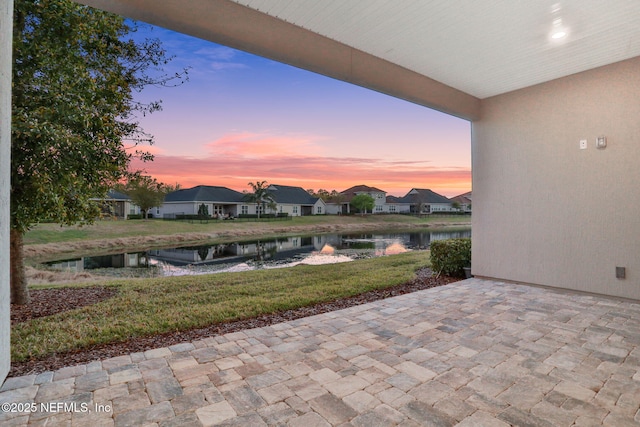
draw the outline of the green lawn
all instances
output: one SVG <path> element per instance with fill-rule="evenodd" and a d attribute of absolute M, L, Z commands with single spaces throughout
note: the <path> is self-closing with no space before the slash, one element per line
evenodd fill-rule
<path fill-rule="evenodd" d="M 397 228 L 404 226 L 411 227 L 464 222 L 470 223 L 470 216 L 433 216 L 425 218 L 418 218 L 406 215 L 388 215 L 346 216 L 328 215 L 326 216 L 313 216 L 295 217 L 287 221 L 244 222 L 240 221 L 212 221 L 208 223 L 173 221 L 164 221 L 159 219 L 118 221 L 102 220 L 86 226 L 61 226 L 57 224 L 39 224 L 26 233 L 24 240 L 25 245 L 55 243 L 86 240 L 95 240 L 160 235 L 167 235 L 193 233 L 228 233 L 232 231 L 240 232 L 258 229 L 267 234 L 271 232 L 279 234 L 284 227 L 330 228 L 334 226 L 341 226 L 366 227 L 376 224 Z"/>
<path fill-rule="evenodd" d="M 11 332 L 11 354 L 14 362 L 41 358 L 51 354 L 76 350 L 99 344 L 119 342 L 127 339 L 195 328 L 277 312 L 356 295 L 374 289 L 381 289 L 400 284 L 412 279 L 417 269 L 428 265 L 428 252 L 421 251 L 339 264 L 316 266 L 298 266 L 293 268 L 195 276 L 111 281 L 105 284 L 117 288 L 119 292 L 115 297 L 94 305 L 14 325 Z"/>

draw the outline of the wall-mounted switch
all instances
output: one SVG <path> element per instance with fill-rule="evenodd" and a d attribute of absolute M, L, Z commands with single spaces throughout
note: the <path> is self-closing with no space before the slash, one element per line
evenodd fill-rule
<path fill-rule="evenodd" d="M 587 147 L 587 140 L 585 139 L 583 139 L 579 141 L 579 148 L 582 149 L 586 149 Z"/>
<path fill-rule="evenodd" d="M 601 149 L 602 149 L 606 148 L 607 144 L 607 140 L 605 136 L 600 136 L 596 138 L 596 148 Z"/>
<path fill-rule="evenodd" d="M 626 277 L 626 268 L 624 267 L 616 267 L 616 278 L 621 279 L 625 279 Z"/>

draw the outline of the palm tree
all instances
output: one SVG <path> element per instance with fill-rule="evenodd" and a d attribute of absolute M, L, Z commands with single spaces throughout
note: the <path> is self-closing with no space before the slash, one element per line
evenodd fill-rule
<path fill-rule="evenodd" d="M 260 212 L 262 204 L 270 206 L 276 204 L 275 198 L 268 189 L 269 185 L 266 180 L 259 182 L 249 182 L 248 185 L 252 188 L 253 192 L 247 194 L 245 197 L 247 201 L 257 204 L 257 213 L 259 219 L 260 217 Z"/>

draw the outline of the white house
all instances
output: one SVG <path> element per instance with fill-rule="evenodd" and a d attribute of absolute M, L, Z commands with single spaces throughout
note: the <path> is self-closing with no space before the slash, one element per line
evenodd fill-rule
<path fill-rule="evenodd" d="M 163 205 L 153 210 L 155 215 L 164 218 L 174 218 L 178 215 L 194 215 L 198 214 L 201 206 L 204 205 L 209 215 L 213 217 L 224 217 L 231 216 L 236 217 L 241 211 L 241 207 L 246 203 L 244 194 L 234 190 L 225 187 L 200 185 L 192 188 L 177 190 L 166 195 Z M 255 213 L 255 205 L 253 209 Z"/>
<path fill-rule="evenodd" d="M 450 199 L 452 203 L 459 203 L 459 212 L 470 213 L 472 210 L 472 191 L 456 196 Z"/>
<path fill-rule="evenodd" d="M 288 186 L 275 184 L 271 184 L 268 189 L 277 204 L 276 213 L 285 213 L 291 216 L 322 215 L 326 213 L 326 203 L 320 198 L 314 197 L 301 187 Z"/>
<path fill-rule="evenodd" d="M 356 185 L 341 192 L 344 196 L 344 200 L 342 204 L 343 208 L 342 213 L 350 213 L 351 208 L 350 205 L 352 199 L 358 195 L 364 194 L 374 198 L 374 207 L 371 213 L 377 214 L 389 212 L 385 209 L 386 201 L 386 192 L 383 190 L 365 185 Z"/>
<path fill-rule="evenodd" d="M 107 215 L 116 218 L 127 219 L 131 215 L 137 215 L 141 213 L 140 207 L 133 203 L 128 195 L 114 190 L 109 190 L 107 194 L 104 198 L 94 198 L 93 200 L 101 204 L 102 212 L 103 215 Z"/>
<path fill-rule="evenodd" d="M 434 192 L 429 189 L 412 188 L 402 199 L 401 197 L 400 202 L 410 206 L 410 212 L 418 214 L 431 214 L 441 212 L 449 212 L 454 211 L 451 205 L 451 201 L 444 196 Z"/>

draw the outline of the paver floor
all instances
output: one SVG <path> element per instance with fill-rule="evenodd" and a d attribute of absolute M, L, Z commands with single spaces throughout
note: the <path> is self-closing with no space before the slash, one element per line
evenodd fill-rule
<path fill-rule="evenodd" d="M 1 398 L 0 425 L 145 426 L 407 426 L 636 426 L 640 424 L 640 303 L 476 279 L 453 284 L 289 322 L 65 368 L 56 371 L 8 379 L 0 390 Z"/>

